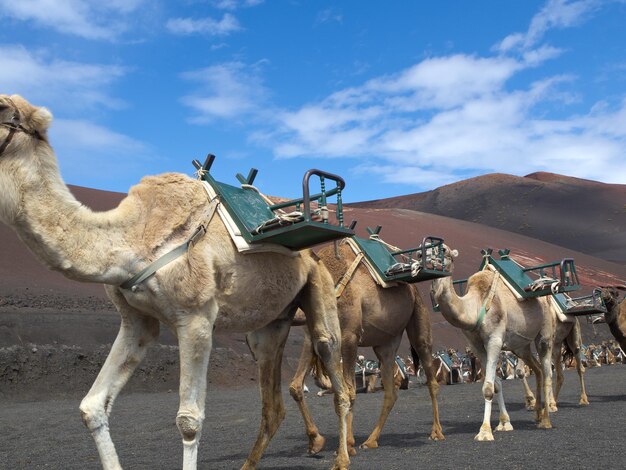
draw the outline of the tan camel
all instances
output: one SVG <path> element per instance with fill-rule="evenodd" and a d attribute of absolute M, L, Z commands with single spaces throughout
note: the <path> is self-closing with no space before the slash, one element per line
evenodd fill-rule
<path fill-rule="evenodd" d="M 338 300 L 338 309 L 342 335 L 341 341 L 344 378 L 347 382 L 352 405 L 355 399 L 355 377 L 354 373 L 358 347 L 372 347 L 381 365 L 381 378 L 384 388 L 384 402 L 377 424 L 361 448 L 376 448 L 383 426 L 397 398 L 393 375 L 396 354 L 405 330 L 411 344 L 424 364 L 433 410 L 433 421 L 430 438 L 434 440 L 444 439 L 438 414 L 437 396 L 439 387 L 436 381 L 432 364 L 432 335 L 429 314 L 416 288 L 406 283 L 387 288 L 379 288 L 362 262 Z M 316 453 L 323 447 L 325 440 L 314 423 L 304 399 L 303 380 L 310 366 L 312 350 L 305 340 L 298 368 L 290 386 L 290 393 L 297 403 L 302 413 L 309 442 L 309 453 Z M 347 244 L 339 243 L 337 252 L 332 245 L 323 249 L 317 254 L 329 270 L 336 285 L 355 259 L 355 254 Z M 355 441 L 352 430 L 352 406 L 348 419 L 348 443 L 350 454 L 355 455 Z"/>
<path fill-rule="evenodd" d="M 584 373 L 585 371 L 580 354 L 582 347 L 582 341 L 579 320 L 575 317 L 568 317 L 568 321 L 562 321 L 555 315 L 556 328 L 553 346 L 552 359 L 556 373 L 556 381 L 554 393 L 550 398 L 550 412 L 557 412 L 558 397 L 564 380 L 564 375 L 561 365 L 563 361 L 562 346 L 565 348 L 565 352 L 568 357 L 573 357 L 578 374 L 581 391 L 579 405 L 588 405 L 589 403 L 584 381 Z M 525 393 L 525 398 L 526 408 L 530 410 L 534 409 L 535 405 L 535 398 L 529 386 L 525 374 L 522 377 Z M 552 305 L 553 309 L 559 307 Z"/>
<path fill-rule="evenodd" d="M 482 389 L 485 405 L 483 422 L 475 440 L 483 441 L 494 439 L 490 422 L 492 400 L 495 394 L 500 409 L 498 431 L 509 431 L 513 429 L 506 409 L 502 392 L 502 381 L 496 374 L 496 366 L 501 350 L 509 350 L 524 358 L 538 376 L 537 387 L 538 402 L 536 408 L 536 417 L 540 428 L 551 428 L 547 403 L 551 386 L 551 358 L 554 330 L 554 318 L 550 313 L 545 298 L 527 299 L 520 303 L 507 286 L 490 270 L 483 270 L 472 275 L 468 280 L 466 293 L 462 298 L 455 292 L 451 277 L 433 280 L 431 292 L 445 319 L 454 326 L 460 329 L 468 340 L 471 347 L 484 365 L 485 377 Z M 541 366 L 531 353 L 531 345 L 534 341 L 539 352 Z M 451 262 L 456 253 L 446 247 L 445 255 Z M 542 411 L 539 405 L 542 387 L 545 399 L 545 405 Z M 481 316 L 481 310 L 486 313 Z"/>
<path fill-rule="evenodd" d="M 619 293 L 618 288 L 602 288 L 602 294 L 601 294 L 607 310 L 605 317 L 606 322 L 612 334 L 615 338 L 623 351 L 626 351 L 626 303 L 623 298 L 619 301 Z M 625 290 L 620 285 L 619 289 Z"/>
<path fill-rule="evenodd" d="M 121 315 L 120 331 L 97 378 L 80 406 L 83 420 L 95 440 L 102 465 L 107 470 L 121 468 L 109 430 L 109 418 L 114 400 L 159 334 L 160 322 L 172 329 L 178 339 L 180 354 L 180 404 L 176 419 L 183 443 L 183 470 L 195 469 L 205 409 L 207 374 L 213 330 L 247 332 L 247 341 L 258 365 L 263 412 L 258 436 L 243 468 L 254 468 L 285 415 L 280 385 L 282 354 L 294 312 L 299 306 L 305 312 L 316 352 L 322 357 L 336 391 L 335 400 L 339 423 L 339 448 L 333 468 L 348 468 L 349 462 L 346 441 L 346 418 L 350 403 L 340 369 L 340 333 L 332 277 L 309 251 L 293 257 L 274 254 L 239 254 L 218 216 L 209 220 L 212 206 L 200 182 L 181 174 L 168 174 L 144 178 L 114 210 L 96 213 L 77 202 L 60 177 L 56 157 L 47 139 L 47 130 L 52 120 L 49 110 L 33 106 L 19 96 L 0 95 L 0 220 L 14 228 L 20 237 L 44 264 L 74 280 L 106 284 L 106 291 Z M 120 288 L 121 284 L 156 259 L 183 243 L 202 224 L 207 224 L 205 235 L 190 245 L 190 250 L 132 289 Z"/>

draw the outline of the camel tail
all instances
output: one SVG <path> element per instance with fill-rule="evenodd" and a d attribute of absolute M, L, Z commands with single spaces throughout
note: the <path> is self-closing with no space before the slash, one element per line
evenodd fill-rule
<path fill-rule="evenodd" d="M 414 366 L 415 373 L 417 374 L 417 371 L 419 367 L 420 363 L 419 355 L 418 355 L 416 350 L 411 345 L 410 349 L 413 362 Z"/>

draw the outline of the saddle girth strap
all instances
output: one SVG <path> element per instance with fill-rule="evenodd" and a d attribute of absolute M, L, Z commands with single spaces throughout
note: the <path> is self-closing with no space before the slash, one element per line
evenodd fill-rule
<path fill-rule="evenodd" d="M 206 224 L 201 224 L 185 242 L 151 263 L 143 269 L 120 285 L 121 289 L 130 289 L 134 291 L 137 285 L 141 283 L 156 273 L 156 271 L 173 261 L 182 255 L 200 238 L 204 235 L 219 203 L 217 200 L 212 206 L 208 215 Z"/>
<path fill-rule="evenodd" d="M 335 291 L 336 299 L 340 297 L 349 283 L 364 256 L 363 252 L 359 252 L 356 256 L 354 260 L 346 272 L 341 278 L 335 287 Z"/>
<path fill-rule="evenodd" d="M 499 271 L 495 271 L 490 290 L 480 310 L 476 324 L 470 331 L 474 331 L 478 329 L 481 325 L 487 312 L 488 312 L 491 307 L 492 302 L 495 295 L 496 290 L 500 275 Z"/>

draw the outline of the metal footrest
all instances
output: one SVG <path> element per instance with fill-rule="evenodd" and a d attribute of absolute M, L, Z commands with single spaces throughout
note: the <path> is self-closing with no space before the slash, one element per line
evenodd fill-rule
<path fill-rule="evenodd" d="M 599 315 L 607 313 L 607 309 L 602 299 L 601 290 L 597 288 L 595 288 L 592 294 L 573 298 L 565 294 L 557 294 L 553 296 L 555 301 L 563 312 L 569 315 L 577 316 L 590 315 Z"/>

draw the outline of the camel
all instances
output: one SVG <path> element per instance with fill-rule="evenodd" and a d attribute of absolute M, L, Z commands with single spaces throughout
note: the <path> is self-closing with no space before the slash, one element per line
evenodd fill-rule
<path fill-rule="evenodd" d="M 343 469 L 349 466 L 346 434 L 349 397 L 343 383 L 340 360 L 341 338 L 331 275 L 309 250 L 293 256 L 263 253 L 242 254 L 237 251 L 219 217 L 212 217 L 217 201 L 209 201 L 201 182 L 185 175 L 172 173 L 142 178 L 117 208 L 104 212 L 94 212 L 77 201 L 62 180 L 55 154 L 46 136 L 53 117 L 47 109 L 34 106 L 19 96 L 0 95 L 0 220 L 11 227 L 44 264 L 73 280 L 105 284 L 106 292 L 121 315 L 120 330 L 108 356 L 92 387 L 80 404 L 82 419 L 94 439 L 103 468 L 109 470 L 121 468 L 109 430 L 109 417 L 115 399 L 158 335 L 161 323 L 173 330 L 178 340 L 180 355 L 180 403 L 176 421 L 183 443 L 183 470 L 195 469 L 205 410 L 207 371 L 214 330 L 244 332 L 258 367 L 262 405 L 262 415 L 258 436 L 242 468 L 254 469 L 285 415 L 280 386 L 282 354 L 293 314 L 299 306 L 305 313 L 315 351 L 321 358 L 335 388 L 335 409 L 339 419 L 339 447 L 333 467 Z M 131 277 L 165 253 L 183 244 L 189 248 L 187 252 L 131 288 L 123 287 Z"/>
<path fill-rule="evenodd" d="M 479 433 L 474 437 L 477 441 L 490 441 L 494 440 L 490 420 L 492 400 L 495 394 L 500 409 L 498 431 L 509 431 L 513 430 L 504 402 L 501 379 L 496 376 L 496 366 L 501 350 L 508 350 L 525 359 L 538 377 L 537 384 L 538 401 L 535 410 L 539 428 L 551 428 L 548 405 L 549 392 L 551 388 L 551 358 L 554 330 L 554 319 L 549 310 L 547 302 L 544 298 L 531 298 L 520 302 L 503 282 L 499 282 L 499 276 L 493 271 L 486 269 L 473 274 L 468 280 L 465 296 L 459 297 L 454 289 L 451 277 L 435 279 L 432 283 L 431 293 L 445 319 L 454 326 L 462 330 L 475 354 L 479 357 L 486 371 L 482 391 L 485 402 L 484 417 Z M 445 255 L 450 264 L 458 253 L 445 246 Z M 541 366 L 531 353 L 531 344 L 534 342 L 539 353 Z M 543 410 L 539 406 L 542 389 L 545 397 Z"/>
<path fill-rule="evenodd" d="M 582 347 L 582 341 L 579 320 L 575 317 L 569 317 L 569 321 L 562 321 L 557 317 L 555 317 L 556 325 L 552 355 L 552 362 L 554 365 L 556 373 L 556 381 L 554 393 L 550 398 L 550 412 L 557 412 L 558 397 L 564 380 L 564 375 L 561 365 L 564 360 L 562 352 L 562 346 L 564 347 L 566 357 L 572 357 L 575 361 L 581 390 L 579 404 L 584 406 L 589 404 L 584 381 L 584 373 L 585 371 L 580 354 Z M 525 398 L 526 408 L 530 410 L 534 409 L 535 405 L 535 398 L 528 384 L 525 373 L 522 377 L 525 393 Z M 558 308 L 553 305 L 552 308 Z"/>
<path fill-rule="evenodd" d="M 626 351 L 626 303 L 623 297 L 620 302 L 618 289 L 624 290 L 625 288 L 621 286 L 616 288 L 603 288 L 601 295 L 607 309 L 607 313 L 605 315 L 606 322 L 611 332 L 623 351 Z"/>
<path fill-rule="evenodd" d="M 404 331 L 406 331 L 411 345 L 419 356 L 414 358 L 415 365 L 419 359 L 423 362 L 433 409 L 433 421 L 430 438 L 434 440 L 444 439 L 439 418 L 437 399 L 439 386 L 436 381 L 432 363 L 432 335 L 429 314 L 415 285 L 402 284 L 382 289 L 373 279 L 362 262 L 357 268 L 338 300 L 338 308 L 341 331 L 342 356 L 344 377 L 349 389 L 351 405 L 348 420 L 348 443 L 350 455 L 355 455 L 355 441 L 352 430 L 352 407 L 356 398 L 354 373 L 358 347 L 372 347 L 381 365 L 381 378 L 384 388 L 384 402 L 377 424 L 367 439 L 360 448 L 378 448 L 378 440 L 386 420 L 398 396 L 393 379 L 395 359 Z M 308 450 L 313 455 L 321 450 L 325 441 L 312 419 L 303 395 L 303 380 L 309 368 L 312 351 L 305 338 L 298 367 L 290 386 L 290 393 L 298 405 L 302 414 L 309 442 Z M 331 274 L 336 286 L 357 257 L 347 243 L 339 243 L 336 247 L 328 246 L 319 251 L 318 255 Z"/>

